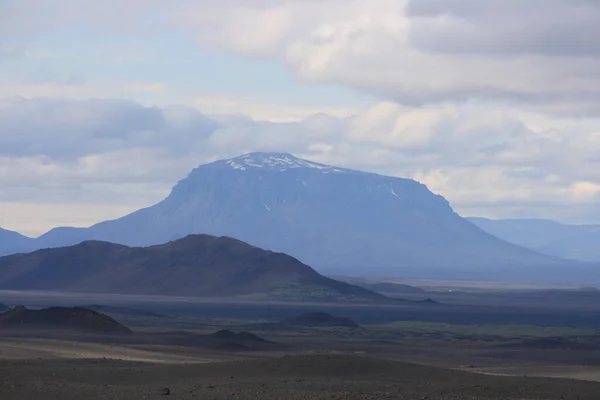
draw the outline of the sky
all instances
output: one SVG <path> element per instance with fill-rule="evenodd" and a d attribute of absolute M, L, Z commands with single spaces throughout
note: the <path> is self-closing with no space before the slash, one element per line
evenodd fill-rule
<path fill-rule="evenodd" d="M 600 2 L 591 0 L 12 0 L 0 0 L 0 227 L 35 236 L 57 226 L 86 226 L 151 205 L 167 196 L 172 186 L 200 164 L 253 151 L 280 151 L 321 162 L 419 180 L 448 199 L 460 215 L 499 218 L 547 218 L 569 223 L 600 223 L 600 40 Z"/>

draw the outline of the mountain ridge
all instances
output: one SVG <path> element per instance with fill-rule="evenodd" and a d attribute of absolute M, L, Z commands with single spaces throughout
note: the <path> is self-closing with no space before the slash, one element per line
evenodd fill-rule
<path fill-rule="evenodd" d="M 27 251 L 33 243 L 34 239 L 23 235 L 17 232 L 9 230 L 3 229 L 0 226 L 0 255 L 5 254 L 8 252 L 12 252 L 14 253 L 22 251 Z"/>
<path fill-rule="evenodd" d="M 573 225 L 545 219 L 501 219 L 497 220 L 479 217 L 468 217 L 467 219 L 485 231 L 508 242 L 525 247 L 537 252 L 551 256 L 587 262 L 600 262 L 600 249 L 597 245 L 600 241 L 600 225 L 589 224 Z"/>

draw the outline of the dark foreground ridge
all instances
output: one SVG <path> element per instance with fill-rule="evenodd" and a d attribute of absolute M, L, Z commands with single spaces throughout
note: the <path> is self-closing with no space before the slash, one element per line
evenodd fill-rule
<path fill-rule="evenodd" d="M 76 307 L 72 308 L 56 307 L 38 310 L 30 310 L 23 306 L 19 306 L 0 315 L 0 330 L 17 330 L 21 331 L 34 330 L 56 330 L 73 331 L 89 333 L 115 335 L 130 334 L 132 331 L 108 316 L 89 309 Z"/>
<path fill-rule="evenodd" d="M 88 241 L 74 246 L 41 250 L 31 253 L 0 257 L 0 289 L 21 290 L 55 290 L 75 292 L 220 297 L 244 296 L 258 298 L 274 298 L 290 300 L 303 299 L 326 301 L 350 300 L 367 301 L 393 301 L 387 297 L 364 288 L 341 282 L 322 276 L 313 269 L 288 255 L 264 250 L 232 238 L 206 235 L 192 235 L 166 244 L 142 248 L 130 247 L 106 242 Z"/>
<path fill-rule="evenodd" d="M 303 355 L 269 359 L 189 365 L 167 365 L 131 363 L 102 360 L 59 361 L 55 360 L 27 361 L 0 361 L 0 399 L 38 400 L 123 399 L 134 400 L 163 398 L 167 395 L 180 400 L 197 399 L 326 400 L 337 399 L 364 400 L 392 399 L 401 400 L 429 399 L 434 400 L 491 400 L 508 399 L 531 400 L 597 400 L 600 389 L 600 383 L 569 380 L 490 376 L 382 360 L 342 355 Z"/>

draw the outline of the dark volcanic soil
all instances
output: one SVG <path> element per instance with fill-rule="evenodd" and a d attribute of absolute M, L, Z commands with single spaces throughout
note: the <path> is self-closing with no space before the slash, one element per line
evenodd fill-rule
<path fill-rule="evenodd" d="M 394 362 L 339 355 L 305 355 L 271 359 L 195 365 L 158 365 L 127 363 L 107 360 L 31 361 L 0 361 L 0 398 L 4 400 L 35 400 L 156 399 L 164 398 L 183 399 L 381 399 L 477 400 L 522 399 L 556 400 L 563 399 L 596 400 L 600 391 L 600 384 L 577 381 L 487 376 Z"/>

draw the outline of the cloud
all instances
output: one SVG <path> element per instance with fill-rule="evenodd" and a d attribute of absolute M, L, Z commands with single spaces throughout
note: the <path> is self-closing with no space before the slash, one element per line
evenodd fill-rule
<path fill-rule="evenodd" d="M 23 59 L 27 56 L 27 50 L 22 46 L 17 46 L 13 47 L 3 46 L 0 43 L 0 63 L 8 61 L 15 61 Z"/>
<path fill-rule="evenodd" d="M 311 81 L 341 83 L 402 104 L 415 106 L 447 102 L 466 102 L 474 100 L 492 103 L 507 102 L 548 114 L 574 116 L 599 115 L 600 105 L 600 43 L 597 39 L 600 35 L 600 5 L 594 1 L 544 0 L 524 1 L 430 0 L 324 0 L 280 2 L 272 1 L 230 2 L 227 8 L 212 5 L 211 14 L 201 13 L 201 5 L 184 19 L 172 18 L 198 34 L 200 45 L 214 46 L 246 54 L 282 58 L 301 78 Z"/>
<path fill-rule="evenodd" d="M 410 35 L 411 43 L 418 48 L 436 53 L 460 54 L 509 55 L 545 55 L 554 57 L 571 56 L 600 56 L 600 43 L 597 39 L 600 35 L 600 27 L 597 22 L 600 18 L 600 3 L 588 0 L 531 0 L 527 1 L 511 0 L 480 2 L 476 0 L 411 0 L 407 8 L 407 14 L 412 20 Z"/>
<path fill-rule="evenodd" d="M 466 102 L 472 100 L 495 102 L 509 102 L 548 113 L 563 113 L 571 115 L 598 114 L 600 99 L 600 59 L 592 55 L 595 50 L 590 47 L 578 52 L 556 51 L 552 54 L 536 39 L 539 34 L 534 25 L 521 24 L 517 40 L 528 43 L 520 52 L 517 48 L 510 54 L 505 54 L 511 47 L 507 29 L 525 18 L 514 10 L 496 14 L 480 5 L 485 10 L 467 17 L 477 20 L 481 28 L 491 31 L 487 36 L 476 31 L 468 31 L 475 38 L 463 41 L 464 29 L 477 29 L 463 19 L 455 21 L 452 12 L 460 13 L 463 1 L 440 2 L 438 14 L 430 15 L 437 9 L 431 5 L 429 13 L 405 14 L 391 7 L 383 15 L 368 11 L 342 23 L 324 25 L 307 36 L 299 38 L 288 47 L 287 60 L 305 79 L 337 82 L 356 87 L 408 105 L 419 105 L 444 102 Z M 556 18 L 564 17 L 564 8 L 575 8 L 577 2 L 561 3 L 562 8 L 552 7 L 555 1 L 544 5 L 545 13 L 555 13 Z M 574 37 L 581 33 L 576 22 L 564 28 Z M 497 19 L 494 24 L 487 24 L 486 19 L 492 16 Z M 409 10 L 416 7 L 419 2 L 409 3 Z M 383 8 L 387 2 L 381 1 L 379 5 Z M 546 37 L 547 42 L 554 43 L 550 37 Z M 472 9 L 464 6 L 465 12 Z"/>
<path fill-rule="evenodd" d="M 92 154 L 101 154 L 126 148 L 153 148 L 167 151 L 174 146 L 179 146 L 178 151 L 194 151 L 193 146 L 180 146 L 184 141 L 208 137 L 216 127 L 216 122 L 204 116 L 194 109 L 181 106 L 175 106 L 162 109 L 155 107 L 146 107 L 132 101 L 91 99 L 87 100 L 74 100 L 54 98 L 39 98 L 29 99 L 17 97 L 0 99 L 0 155 L 23 156 L 34 156 L 41 155 L 56 159 L 68 159 L 72 156 L 84 156 Z"/>
<path fill-rule="evenodd" d="M 84 0 L 63 0 L 64 7 L 40 7 L 38 0 L 24 0 L 17 2 L 4 2 L 0 7 L 0 33 L 9 36 L 36 35 L 73 29 L 85 32 L 108 32 L 121 35 L 144 35 L 159 31 L 177 31 L 194 38 L 199 45 L 253 56 L 268 57 L 286 62 L 298 77 L 309 81 L 338 83 L 408 106 L 474 101 L 512 104 L 554 116 L 598 116 L 600 112 L 600 54 L 599 33 L 600 7 L 596 1 L 584 0 L 481 1 L 471 0 L 316 0 L 309 1 L 247 0 L 208 1 L 176 0 L 165 2 L 154 0 L 98 1 Z"/>

